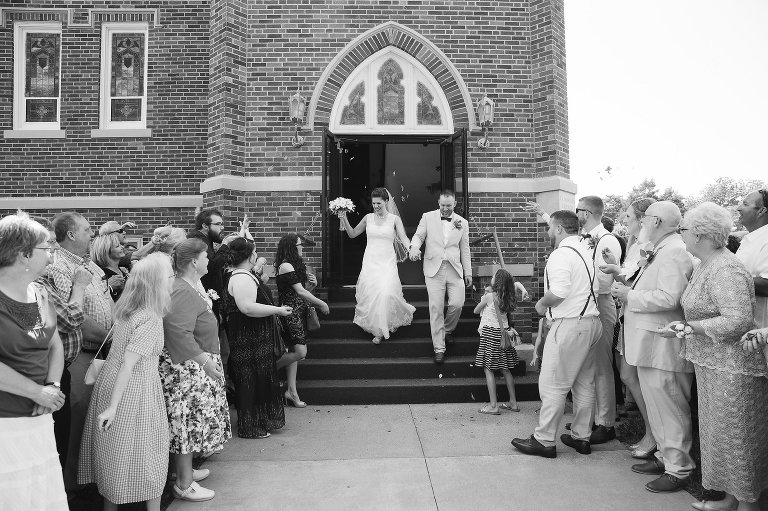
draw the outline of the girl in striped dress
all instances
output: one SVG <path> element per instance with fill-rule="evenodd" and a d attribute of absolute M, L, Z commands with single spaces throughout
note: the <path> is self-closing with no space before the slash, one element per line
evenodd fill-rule
<path fill-rule="evenodd" d="M 518 362 L 518 356 L 515 348 L 511 347 L 507 350 L 502 350 L 500 345 L 501 333 L 501 328 L 505 328 L 512 334 L 514 330 L 508 321 L 508 315 L 513 312 L 516 306 L 515 287 L 515 280 L 509 272 L 503 269 L 499 269 L 492 278 L 490 287 L 474 310 L 474 314 L 481 314 L 481 320 L 478 330 L 480 334 L 480 342 L 475 361 L 475 367 L 483 367 L 489 394 L 490 402 L 480 409 L 480 413 L 500 415 L 500 408 L 516 412 L 520 411 L 516 400 L 513 377 L 511 371 Z M 504 376 L 510 399 L 508 403 L 498 403 L 496 389 L 495 370 L 500 370 Z M 503 317 L 499 318 L 496 311 L 497 306 L 501 310 Z"/>

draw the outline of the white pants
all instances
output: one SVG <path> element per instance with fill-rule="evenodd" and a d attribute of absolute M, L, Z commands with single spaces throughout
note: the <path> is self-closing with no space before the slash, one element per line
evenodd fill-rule
<path fill-rule="evenodd" d="M 643 396 L 646 404 L 650 426 L 658 447 L 656 457 L 665 464 L 665 472 L 679 478 L 687 478 L 696 466 L 689 453 L 692 445 L 691 415 L 689 403 L 693 378 L 693 373 L 672 372 L 648 367 L 638 367 L 638 376 Z"/>
<path fill-rule="evenodd" d="M 425 277 L 429 300 L 430 323 L 432 340 L 435 353 L 445 352 L 445 332 L 453 332 L 459 320 L 464 303 L 465 295 L 465 286 L 463 278 L 448 261 L 443 261 L 437 273 L 432 277 Z M 447 311 L 444 316 L 445 299 L 446 291 L 448 296 L 448 304 Z"/>
<path fill-rule="evenodd" d="M 554 320 L 548 333 L 543 352 L 539 382 L 539 392 L 542 403 L 538 425 L 533 436 L 544 446 L 554 446 L 557 432 L 563 415 L 567 393 L 571 390 L 573 395 L 574 419 L 571 426 L 571 433 L 574 438 L 588 441 L 591 433 L 590 422 L 595 402 L 595 375 L 594 354 L 602 329 L 601 322 L 597 316 L 589 316 L 581 318 L 571 318 Z"/>
<path fill-rule="evenodd" d="M 597 302 L 599 315 L 602 326 L 602 333 L 595 351 L 595 386 L 596 400 L 594 424 L 610 427 L 615 426 L 616 410 L 616 399 L 613 366 L 613 340 L 614 328 L 617 318 L 617 312 L 614 300 L 610 294 L 599 294 Z"/>

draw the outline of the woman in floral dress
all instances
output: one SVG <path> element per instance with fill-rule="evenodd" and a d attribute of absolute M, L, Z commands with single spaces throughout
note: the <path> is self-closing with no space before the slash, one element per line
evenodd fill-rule
<path fill-rule="evenodd" d="M 285 342 L 290 351 L 283 356 L 278 363 L 278 368 L 285 367 L 287 376 L 288 388 L 285 393 L 285 398 L 296 407 L 302 408 L 308 406 L 299 398 L 296 383 L 298 362 L 306 357 L 307 350 L 306 343 L 306 324 L 309 304 L 315 306 L 324 314 L 329 314 L 329 308 L 326 303 L 313 295 L 305 286 L 309 284 L 314 287 L 318 282 L 313 275 L 308 275 L 301 254 L 302 241 L 297 235 L 292 233 L 282 237 L 278 244 L 274 264 L 277 276 L 276 280 L 280 305 L 285 305 L 291 307 L 292 311 L 287 317 L 281 318 L 284 322 Z"/>
<path fill-rule="evenodd" d="M 252 272 L 258 260 L 254 243 L 244 238 L 238 238 L 230 243 L 229 263 L 234 267 L 225 280 L 222 307 L 230 349 L 229 364 L 229 375 L 235 388 L 235 403 L 237 410 L 237 433 L 240 438 L 267 438 L 272 430 L 282 428 L 285 423 L 285 415 L 276 367 L 276 362 L 284 348 L 278 329 L 277 318 L 289 315 L 292 309 L 288 306 L 275 307 L 265 291 L 265 287 Z"/>
<path fill-rule="evenodd" d="M 768 374 L 762 352 L 742 350 L 742 337 L 754 324 L 753 314 L 755 302 L 753 278 L 742 263 L 724 247 L 732 226 L 730 212 L 708 201 L 687 212 L 681 226 L 682 237 L 689 252 L 701 261 L 681 299 L 686 323 L 672 322 L 663 332 L 664 337 L 685 336 L 685 343 L 681 355 L 694 364 L 698 391 L 699 428 L 701 449 L 702 485 L 708 489 L 725 491 L 726 499 L 716 502 L 695 502 L 692 507 L 701 510 L 760 510 L 757 501 L 761 493 L 768 485 Z"/>
<path fill-rule="evenodd" d="M 163 347 L 163 317 L 170 303 L 170 287 L 173 271 L 168 256 L 154 253 L 137 263 L 115 308 L 115 321 L 110 352 L 95 384 L 85 423 L 80 451 L 78 479 L 79 484 L 96 483 L 100 494 L 104 497 L 104 510 L 116 511 L 119 504 L 147 501 L 147 510 L 160 510 L 160 499 L 166 482 L 169 440 L 162 386 L 157 368 L 160 354 Z"/>
<path fill-rule="evenodd" d="M 192 470 L 193 453 L 219 451 L 231 436 L 231 429 L 218 336 L 218 324 L 211 308 L 211 298 L 204 292 L 199 278 L 206 274 L 208 264 L 207 245 L 199 239 L 188 239 L 176 245 L 172 257 L 176 272 L 171 295 L 171 309 L 164 319 L 165 347 L 161 355 L 160 368 L 170 428 L 170 451 L 173 455 L 176 472 L 176 482 L 173 487 L 174 495 L 180 499 L 194 501 L 209 500 L 215 496 L 214 492 L 196 483 L 209 475 L 208 469 Z"/>

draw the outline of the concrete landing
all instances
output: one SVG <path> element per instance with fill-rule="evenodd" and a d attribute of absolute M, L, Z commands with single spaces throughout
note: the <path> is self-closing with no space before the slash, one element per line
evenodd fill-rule
<path fill-rule="evenodd" d="M 654 477 L 635 474 L 629 468 L 635 461 L 618 441 L 595 447 L 592 455 L 583 456 L 558 442 L 558 457 L 552 460 L 522 455 L 509 444 L 513 437 L 529 437 L 537 421 L 538 402 L 523 402 L 521 413 L 505 412 L 499 416 L 478 414 L 479 403 L 353 406 L 311 406 L 301 410 L 286 408 L 287 426 L 264 441 L 233 438 L 221 453 L 213 456 L 204 465 L 212 475 L 201 484 L 218 492 L 213 500 L 201 503 L 173 501 L 170 511 L 239 510 L 431 510 L 448 511 L 535 510 L 644 511 L 654 509 L 687 511 L 694 500 L 687 492 L 664 495 L 649 493 L 643 486 Z"/>

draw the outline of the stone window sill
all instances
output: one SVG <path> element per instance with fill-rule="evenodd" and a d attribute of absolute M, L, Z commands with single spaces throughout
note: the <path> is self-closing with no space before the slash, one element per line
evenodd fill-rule
<path fill-rule="evenodd" d="M 91 138 L 147 138 L 151 137 L 152 129 L 95 129 L 91 131 Z"/>
<path fill-rule="evenodd" d="M 50 139 L 61 139 L 66 138 L 66 134 L 65 130 L 4 130 L 3 137 L 7 139 L 41 139 L 45 138 Z"/>

